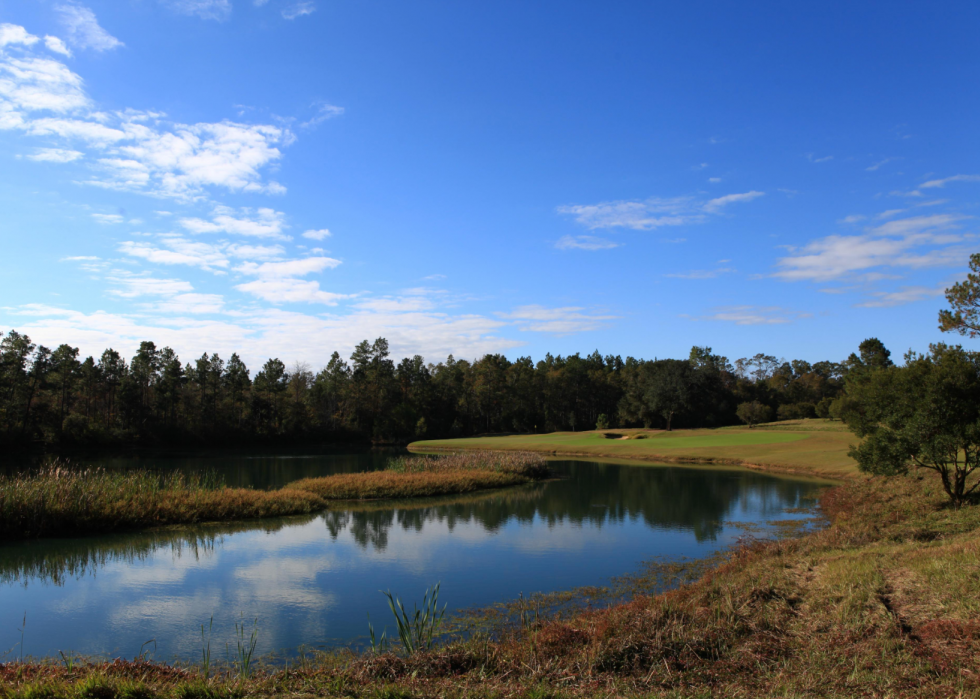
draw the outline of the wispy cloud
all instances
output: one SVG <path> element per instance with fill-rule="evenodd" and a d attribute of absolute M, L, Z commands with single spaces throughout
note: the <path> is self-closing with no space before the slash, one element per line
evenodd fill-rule
<path fill-rule="evenodd" d="M 673 226 L 700 221 L 705 217 L 692 198 L 688 197 L 666 198 L 651 198 L 640 201 L 613 201 L 587 205 L 564 205 L 557 208 L 558 213 L 573 216 L 578 223 L 590 229 L 623 227 L 635 230 L 650 230 L 664 226 Z"/>
<path fill-rule="evenodd" d="M 727 195 L 710 200 L 704 206 L 704 210 L 708 212 L 714 213 L 731 204 L 751 201 L 757 198 L 764 196 L 765 193 L 760 191 L 751 191 L 743 193 Z"/>
<path fill-rule="evenodd" d="M 68 44 L 80 49 L 89 49 L 100 52 L 107 51 L 124 46 L 123 42 L 113 36 L 100 26 L 93 11 L 85 6 L 75 3 L 67 3 L 55 6 L 55 11 L 65 31 Z"/>
<path fill-rule="evenodd" d="M 963 235 L 947 232 L 966 217 L 948 214 L 938 214 L 933 216 L 912 217 L 885 223 L 869 229 L 865 235 L 846 236 L 832 235 L 812 242 L 800 249 L 792 249 L 791 254 L 777 261 L 778 270 L 773 276 L 789 281 L 805 280 L 822 282 L 847 278 L 877 268 L 898 268 L 913 269 L 961 264 L 967 253 L 962 249 Z"/>
<path fill-rule="evenodd" d="M 980 175 L 965 175 L 961 174 L 945 178 L 932 180 L 925 182 L 919 186 L 920 189 L 941 188 L 952 182 L 980 182 Z"/>
<path fill-rule="evenodd" d="M 335 105 L 322 103 L 317 105 L 317 112 L 312 118 L 299 125 L 304 128 L 312 128 L 327 120 L 343 115 L 345 112 L 345 108 Z"/>
<path fill-rule="evenodd" d="M 879 161 L 865 168 L 866 171 L 877 171 L 881 167 L 887 163 L 892 162 L 893 158 L 886 158 Z"/>
<path fill-rule="evenodd" d="M 331 232 L 327 229 L 322 229 L 316 230 L 314 229 L 308 230 L 302 233 L 302 237 L 313 240 L 321 241 L 331 236 Z"/>
<path fill-rule="evenodd" d="M 772 325 L 787 324 L 799 319 L 811 317 L 811 314 L 793 311 L 777 306 L 766 306 L 739 305 L 714 308 L 706 315 L 698 317 L 683 315 L 694 320 L 728 322 L 738 325 Z"/>
<path fill-rule="evenodd" d="M 97 222 L 101 224 L 120 224 L 125 220 L 123 215 L 117 214 L 108 214 L 94 213 L 90 215 Z"/>
<path fill-rule="evenodd" d="M 559 214 L 573 216 L 576 222 L 590 229 L 628 228 L 635 230 L 651 230 L 662 227 L 700 223 L 706 220 L 708 214 L 719 214 L 728 204 L 750 201 L 764 195 L 764 192 L 751 191 L 722 196 L 706 201 L 690 197 L 660 198 L 632 201 L 613 201 L 587 205 L 564 205 L 557 208 Z"/>
<path fill-rule="evenodd" d="M 926 299 L 931 299 L 941 296 L 944 292 L 943 288 L 916 286 L 904 286 L 897 290 L 889 292 L 871 292 L 871 299 L 855 305 L 859 307 L 890 307 L 907 304 Z"/>
<path fill-rule="evenodd" d="M 188 15 L 197 16 L 201 18 L 222 21 L 230 17 L 232 10 L 231 0 L 161 0 L 164 4 L 177 13 Z"/>
<path fill-rule="evenodd" d="M 548 333 L 562 335 L 599 329 L 610 321 L 618 319 L 618 316 L 600 312 L 590 312 L 583 307 L 569 307 L 549 308 L 538 305 L 527 305 L 516 308 L 511 313 L 496 313 L 499 318 L 512 321 L 522 330 Z"/>
<path fill-rule="evenodd" d="M 39 162 L 68 163 L 83 157 L 83 153 L 79 151 L 69 149 L 49 148 L 37 148 L 34 154 L 26 156 L 31 160 Z"/>
<path fill-rule="evenodd" d="M 256 210 L 244 208 L 237 212 L 229 207 L 220 206 L 215 208 L 210 220 L 198 218 L 182 218 L 178 222 L 184 229 L 196 234 L 213 233 L 226 233 L 254 237 L 280 239 L 290 239 L 282 233 L 285 227 L 285 214 L 270 208 L 260 208 Z"/>
<path fill-rule="evenodd" d="M 281 13 L 283 17 L 288 20 L 292 20 L 302 16 L 311 15 L 316 9 L 315 1 L 309 0 L 293 3 L 293 4 L 283 9 Z"/>
<path fill-rule="evenodd" d="M 565 235 L 554 244 L 556 248 L 564 250 L 570 250 L 575 249 L 593 251 L 619 247 L 621 243 L 598 237 L 584 235 L 576 236 Z"/>
<path fill-rule="evenodd" d="M 808 153 L 807 158 L 810 162 L 815 163 L 821 163 L 828 162 L 834 159 L 834 155 L 829 155 L 821 157 L 817 157 L 812 153 Z"/>

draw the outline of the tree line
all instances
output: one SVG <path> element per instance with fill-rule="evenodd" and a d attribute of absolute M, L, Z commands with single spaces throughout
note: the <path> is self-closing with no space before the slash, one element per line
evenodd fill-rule
<path fill-rule="evenodd" d="M 305 363 L 288 367 L 278 358 L 269 359 L 254 374 L 237 353 L 225 359 L 212 352 L 185 364 L 173 349 L 145 341 L 129 360 L 112 348 L 97 357 L 80 358 L 79 349 L 65 343 L 52 350 L 13 330 L 0 339 L 0 442 L 6 445 L 214 445 L 255 440 L 307 440 L 383 443 L 506 432 L 535 433 L 617 427 L 705 427 L 831 415 L 848 373 L 889 359 L 887 351 L 875 338 L 862 343 L 860 351 L 841 362 L 785 361 L 764 353 L 730 362 L 707 347 L 693 347 L 687 359 L 640 359 L 601 354 L 517 358 L 513 361 L 497 353 L 472 361 L 452 357 L 433 365 L 417 355 L 394 362 L 385 338 L 359 343 L 347 361 L 336 352 L 316 374 Z"/>

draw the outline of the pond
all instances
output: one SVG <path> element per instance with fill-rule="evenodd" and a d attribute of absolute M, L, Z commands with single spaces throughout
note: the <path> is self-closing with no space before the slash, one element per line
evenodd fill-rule
<path fill-rule="evenodd" d="M 134 657 L 147 640 L 156 660 L 199 660 L 202 648 L 201 629 L 213 616 L 212 655 L 223 659 L 227 642 L 235 650 L 235 624 L 244 621 L 250 633 L 256 619 L 258 652 L 288 655 L 300 648 L 365 643 L 368 615 L 378 631 L 394 626 L 382 590 L 391 590 L 411 607 L 433 583 L 441 582 L 441 599 L 453 611 L 514 599 L 519 595 L 607 584 L 612 577 L 635 571 L 644 560 L 704 557 L 737 541 L 749 525 L 765 531 L 773 521 L 809 517 L 793 510 L 813 505 L 825 484 L 742 470 L 553 460 L 557 479 L 516 488 L 429 501 L 342 506 L 314 516 L 172 528 L 136 533 L 0 545 L 0 653 L 13 647 L 9 656 L 57 656 L 60 650 L 90 655 Z M 383 452 L 345 454 L 164 459 L 141 463 L 158 468 L 214 469 L 224 474 L 229 484 L 268 488 L 305 476 L 378 468 L 388 459 Z"/>

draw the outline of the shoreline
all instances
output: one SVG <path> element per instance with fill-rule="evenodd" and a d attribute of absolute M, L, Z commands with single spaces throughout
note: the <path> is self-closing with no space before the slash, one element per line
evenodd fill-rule
<path fill-rule="evenodd" d="M 612 461 L 624 461 L 648 465 L 677 464 L 736 467 L 756 471 L 787 475 L 805 476 L 839 485 L 846 483 L 864 480 L 868 477 L 861 473 L 849 474 L 828 473 L 802 467 L 779 464 L 768 464 L 752 463 L 739 459 L 658 454 L 642 455 L 541 449 L 532 451 L 548 457 L 571 457 L 577 459 L 592 459 Z M 437 453 L 442 454 L 486 449 L 484 447 L 436 447 L 432 446 L 416 447 L 411 444 L 406 448 L 412 453 Z M 494 450 L 505 451 L 528 451 L 532 450 L 501 447 Z"/>
<path fill-rule="evenodd" d="M 515 600 L 521 621 L 499 628 L 492 637 L 448 637 L 444 644 L 418 653 L 341 650 L 313 653 L 286 668 L 261 664 L 245 675 L 234 662 L 211 668 L 210 676 L 198 665 L 122 660 L 81 661 L 72 668 L 54 658 L 0 664 L 0 681 L 5 697 L 80 697 L 123 698 L 331 696 L 407 697 L 449 696 L 464 699 L 491 696 L 577 697 L 606 696 L 685 699 L 719 696 L 785 697 L 890 695 L 925 697 L 969 696 L 980 689 L 980 613 L 973 602 L 980 583 L 962 563 L 980 558 L 974 534 L 980 529 L 980 507 L 947 508 L 937 477 L 885 478 L 827 490 L 820 504 L 829 526 L 797 537 L 740 544 L 689 582 L 657 594 L 640 593 L 625 602 L 557 617 L 525 618 L 526 603 Z"/>

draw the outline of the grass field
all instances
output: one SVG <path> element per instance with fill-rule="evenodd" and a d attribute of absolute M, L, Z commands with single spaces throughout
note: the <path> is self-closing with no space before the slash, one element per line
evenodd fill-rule
<path fill-rule="evenodd" d="M 662 431 L 635 429 L 614 429 L 599 431 L 553 433 L 540 435 L 507 435 L 445 440 L 428 440 L 412 443 L 408 448 L 415 451 L 468 450 L 472 449 L 534 452 L 557 455 L 638 460 L 653 462 L 690 462 L 728 464 L 835 479 L 849 479 L 859 475 L 856 464 L 847 454 L 848 448 L 858 440 L 838 422 L 823 420 L 802 420 L 758 426 L 752 429 L 733 427 L 715 429 Z"/>

